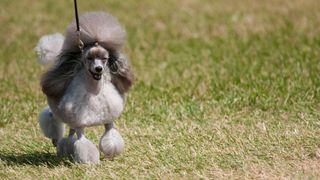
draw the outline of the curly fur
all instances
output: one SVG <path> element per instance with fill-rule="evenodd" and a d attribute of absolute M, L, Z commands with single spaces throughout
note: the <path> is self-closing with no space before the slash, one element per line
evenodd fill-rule
<path fill-rule="evenodd" d="M 53 140 L 53 142 L 56 146 L 56 142 L 63 138 L 64 131 L 64 127 L 63 123 L 56 121 L 52 113 L 48 107 L 47 107 L 43 109 L 39 116 L 39 122 L 41 129 L 46 137 L 47 137 Z"/>
<path fill-rule="evenodd" d="M 110 61 L 109 66 L 113 66 L 115 63 L 119 64 L 118 69 L 112 76 L 112 81 L 121 93 L 123 94 L 129 90 L 133 82 L 133 74 L 130 69 L 127 59 L 120 52 L 125 40 L 126 33 L 115 17 L 102 12 L 96 12 L 94 13 L 88 13 L 81 16 L 80 17 L 81 39 L 85 46 L 85 48 L 92 46 L 96 43 L 107 49 L 110 54 Z M 57 65 L 53 66 L 48 72 L 43 75 L 41 82 L 42 90 L 46 95 L 56 99 L 60 99 L 74 76 L 82 68 L 81 57 L 81 52 L 78 46 L 75 22 L 74 20 L 68 27 L 66 32 L 66 36 L 59 56 Z"/>
<path fill-rule="evenodd" d="M 121 51 L 125 41 L 126 33 L 115 17 L 103 12 L 84 13 L 80 18 L 81 39 L 84 44 L 84 48 L 81 52 L 78 46 L 75 21 L 68 26 L 63 44 L 59 45 L 55 35 L 50 35 L 46 37 L 47 40 L 38 44 L 37 49 L 47 49 L 50 47 L 55 46 L 52 51 L 38 51 L 40 57 L 46 56 L 45 52 L 56 52 L 49 55 L 56 60 L 52 67 L 42 76 L 41 81 L 42 90 L 47 97 L 49 106 L 54 120 L 58 123 L 66 123 L 70 128 L 71 133 L 68 138 L 63 138 L 59 136 L 59 140 L 57 150 L 59 155 L 65 155 L 72 154 L 76 161 L 83 163 L 95 163 L 99 161 L 99 154 L 97 149 L 89 140 L 85 138 L 83 129 L 88 126 L 105 125 L 106 131 L 100 142 L 100 148 L 107 157 L 112 157 L 120 153 L 124 147 L 124 143 L 122 137 L 115 129 L 106 127 L 113 127 L 113 123 L 119 116 L 123 110 L 124 106 L 124 95 L 131 88 L 133 81 L 133 75 L 127 58 Z M 98 65 L 104 67 L 101 75 L 92 74 L 92 68 Z M 44 131 L 48 138 L 54 138 L 46 133 L 56 130 L 49 127 Z M 74 132 L 77 132 L 78 139 L 73 139 Z M 47 124 L 42 120 L 40 119 L 40 124 Z M 58 53 L 55 49 L 61 49 Z M 107 62 L 102 60 L 107 58 Z M 90 58 L 92 55 L 94 59 Z"/>
<path fill-rule="evenodd" d="M 39 63 L 43 64 L 47 64 L 51 65 L 56 62 L 57 58 L 57 54 L 59 54 L 63 45 L 64 37 L 63 35 L 59 33 L 54 33 L 56 34 L 48 35 L 44 36 L 40 39 L 38 44 L 34 49 L 37 53 L 39 56 Z"/>

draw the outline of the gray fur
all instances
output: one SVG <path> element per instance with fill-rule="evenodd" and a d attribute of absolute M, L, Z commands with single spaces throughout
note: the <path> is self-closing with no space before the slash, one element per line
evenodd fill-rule
<path fill-rule="evenodd" d="M 125 40 L 126 33 L 115 17 L 102 12 L 95 12 L 93 13 L 87 13 L 81 16 L 80 17 L 81 39 L 87 49 L 97 43 L 110 53 L 109 66 L 113 66 L 113 64 L 118 62 L 120 71 L 116 73 L 112 74 L 112 81 L 121 93 L 123 94 L 129 90 L 133 82 L 133 75 L 126 58 L 120 52 Z M 50 69 L 42 76 L 41 84 L 43 92 L 48 96 L 58 101 L 60 100 L 72 79 L 78 71 L 83 68 L 83 63 L 81 60 L 81 52 L 78 46 L 75 22 L 73 22 L 67 27 L 66 35 L 61 52 L 58 59 L 58 63 Z"/>
<path fill-rule="evenodd" d="M 118 72 L 114 74 L 112 74 L 112 78 L 111 80 L 112 82 L 121 94 L 123 94 L 127 92 L 133 84 L 134 78 L 132 71 L 130 69 L 129 63 L 127 58 L 124 54 L 120 54 L 120 55 L 117 62 L 118 66 Z"/>
<path fill-rule="evenodd" d="M 57 154 L 59 157 L 66 156 L 73 156 L 74 154 L 74 144 L 77 139 L 73 137 L 76 131 L 74 129 L 70 129 L 70 131 L 68 137 L 64 138 L 61 140 L 59 142 L 57 146 Z"/>
<path fill-rule="evenodd" d="M 69 53 L 65 52 L 60 55 L 57 63 L 45 73 L 43 75 L 41 79 L 41 84 L 42 90 L 47 96 L 49 98 L 59 101 L 60 99 L 64 94 L 66 89 L 69 85 L 72 79 L 78 71 L 82 68 L 83 68 L 83 65 L 80 60 L 80 54 L 73 53 Z"/>
<path fill-rule="evenodd" d="M 82 53 L 78 47 L 75 27 L 75 22 L 72 22 L 67 29 L 64 44 L 56 62 L 42 77 L 41 82 L 42 90 L 47 96 L 49 106 L 54 116 L 69 126 L 77 131 L 78 138 L 74 140 L 73 135 L 63 139 L 58 143 L 57 152 L 58 155 L 68 155 L 72 154 L 76 161 L 82 163 L 95 163 L 99 162 L 99 152 L 93 143 L 84 137 L 83 128 L 97 125 L 112 124 L 120 115 L 124 108 L 124 96 L 131 86 L 133 82 L 133 74 L 130 68 L 127 58 L 120 52 L 125 40 L 125 31 L 118 22 L 116 18 L 108 14 L 100 12 L 88 13 L 80 16 L 81 38 L 85 46 Z M 113 157 L 123 151 L 124 145 L 123 139 L 116 129 L 110 129 L 105 132 L 100 141 L 100 148 L 107 157 Z M 101 66 L 101 71 L 96 68 Z"/>
<path fill-rule="evenodd" d="M 48 107 L 45 107 L 40 114 L 39 118 L 39 122 L 41 129 L 46 137 L 47 137 L 53 140 L 53 142 L 57 142 L 61 139 L 62 139 L 64 132 L 64 124 L 58 121 L 54 118 L 52 113 Z"/>
<path fill-rule="evenodd" d="M 42 37 L 41 38 L 38 43 L 36 47 L 34 49 L 37 53 L 39 57 L 39 61 L 38 62 L 42 64 L 52 65 L 56 62 L 58 57 L 57 56 L 60 52 L 64 41 L 64 37 L 62 34 L 58 33 L 53 33 L 55 34 L 46 35 Z"/>
<path fill-rule="evenodd" d="M 124 44 L 126 37 L 126 32 L 115 17 L 109 14 L 102 12 L 92 12 L 84 14 L 80 17 L 81 39 L 85 46 L 92 46 L 97 42 L 106 49 L 116 51 L 120 51 Z M 76 23 L 74 20 L 68 27 L 66 33 L 66 38 L 63 47 L 62 51 L 73 52 L 79 52 L 76 29 Z"/>
<path fill-rule="evenodd" d="M 106 157 L 111 159 L 122 152 L 124 148 L 124 141 L 123 139 L 117 130 L 113 128 L 109 129 L 106 129 L 106 131 L 102 137 L 101 137 L 99 145 L 100 151 L 102 151 Z"/>
<path fill-rule="evenodd" d="M 83 136 L 74 142 L 74 160 L 80 163 L 90 164 L 91 163 L 97 163 L 100 161 L 99 156 L 99 152 L 96 146 L 90 141 Z"/>
<path fill-rule="evenodd" d="M 72 156 L 74 153 L 74 146 L 76 139 L 73 137 L 67 137 L 62 139 L 58 142 L 57 149 L 57 154 L 59 157 L 66 156 Z"/>

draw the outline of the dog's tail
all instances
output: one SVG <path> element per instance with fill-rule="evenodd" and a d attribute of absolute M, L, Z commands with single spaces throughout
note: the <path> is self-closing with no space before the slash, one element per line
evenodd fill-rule
<path fill-rule="evenodd" d="M 38 62 L 42 64 L 47 64 L 51 65 L 55 63 L 58 59 L 58 57 L 61 52 L 64 40 L 65 39 L 63 35 L 59 33 L 56 33 L 47 35 L 41 37 L 37 45 L 34 49 L 37 53 L 39 57 L 39 61 Z"/>

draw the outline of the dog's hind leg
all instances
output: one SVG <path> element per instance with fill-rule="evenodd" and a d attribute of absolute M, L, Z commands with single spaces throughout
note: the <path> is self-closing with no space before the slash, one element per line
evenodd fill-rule
<path fill-rule="evenodd" d="M 55 119 L 55 118 L 50 110 L 49 106 L 43 109 L 43 110 L 40 114 L 39 119 L 39 123 L 43 133 L 44 133 L 44 135 L 52 140 L 52 143 L 56 146 L 58 142 L 62 139 L 64 132 L 64 124 Z"/>
<path fill-rule="evenodd" d="M 83 128 L 78 128 L 80 129 L 76 129 L 77 139 L 74 144 L 74 154 L 73 156 L 75 160 L 76 161 L 80 163 L 97 163 L 100 161 L 99 156 L 99 151 L 95 145 L 89 140 L 84 136 L 84 133 Z"/>
<path fill-rule="evenodd" d="M 72 156 L 74 153 L 74 144 L 76 140 L 76 138 L 74 137 L 76 130 L 71 128 L 70 129 L 68 137 L 62 139 L 58 142 L 57 149 L 57 154 L 59 157 L 64 156 Z"/>
<path fill-rule="evenodd" d="M 105 132 L 101 138 L 100 141 L 99 145 L 99 149 L 103 152 L 106 157 L 111 159 L 119 154 L 123 151 L 124 147 L 124 141 L 120 134 L 114 127 L 113 123 L 109 123 L 111 124 L 105 124 Z"/>

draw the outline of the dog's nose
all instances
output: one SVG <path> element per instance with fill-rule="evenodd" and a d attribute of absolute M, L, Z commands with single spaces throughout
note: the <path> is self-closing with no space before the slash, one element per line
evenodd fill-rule
<path fill-rule="evenodd" d="M 96 67 L 95 68 L 96 73 L 97 72 L 101 72 L 102 71 L 102 67 L 98 66 Z"/>

